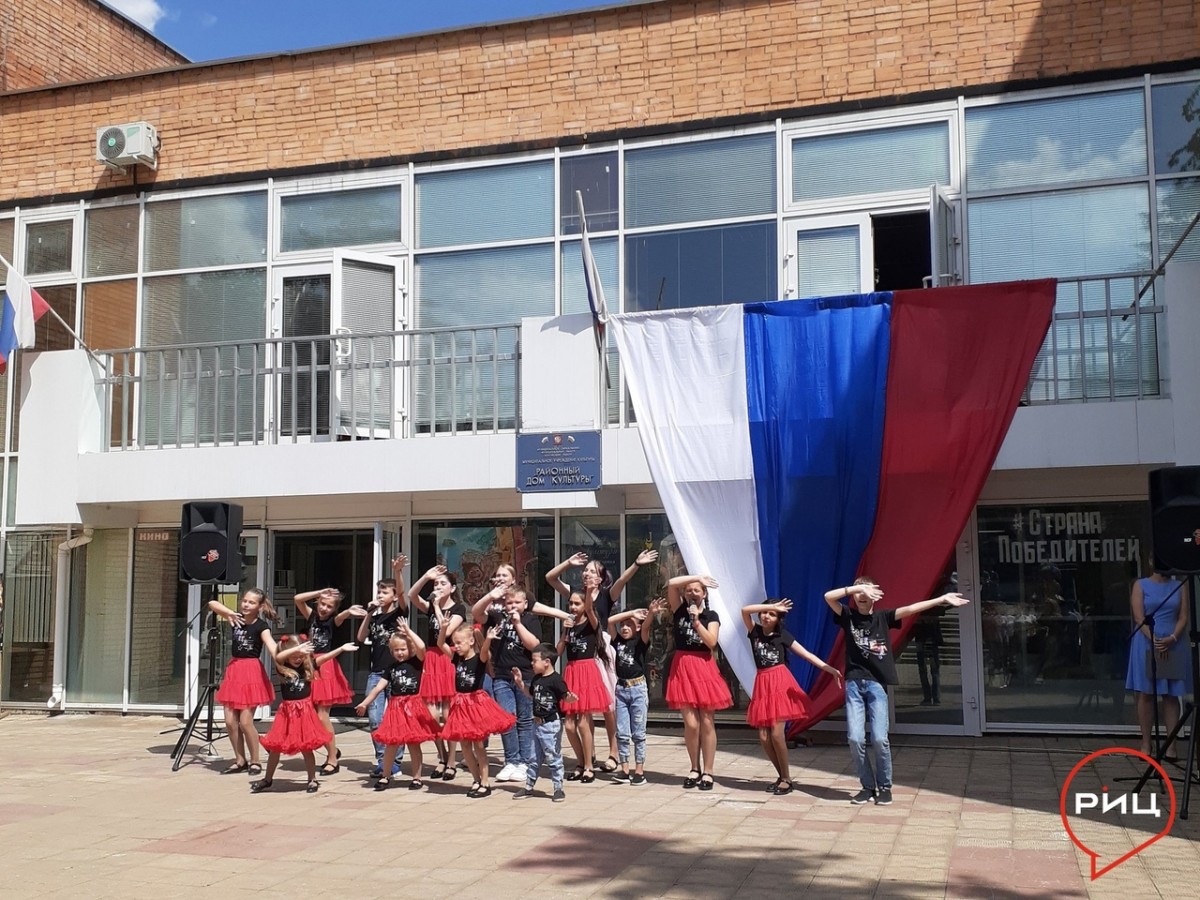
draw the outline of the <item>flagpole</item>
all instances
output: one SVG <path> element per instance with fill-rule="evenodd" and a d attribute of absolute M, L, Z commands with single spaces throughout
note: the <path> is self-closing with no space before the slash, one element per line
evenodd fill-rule
<path fill-rule="evenodd" d="M 83 340 L 65 321 L 57 312 L 50 303 L 46 302 L 47 310 L 62 327 L 93 360 L 107 373 L 108 367 Z M 16 273 L 15 267 L 1 254 L 0 261 L 9 269 Z"/>
<path fill-rule="evenodd" d="M 587 228 L 585 207 L 581 191 L 576 190 L 575 195 L 577 208 L 580 218 L 581 248 L 583 260 L 584 279 L 593 320 L 601 379 L 598 386 L 599 400 L 597 411 L 597 426 L 602 428 L 607 419 L 607 391 L 612 386 L 607 361 L 605 328 L 608 318 L 607 308 L 601 279 L 591 249 Z"/>

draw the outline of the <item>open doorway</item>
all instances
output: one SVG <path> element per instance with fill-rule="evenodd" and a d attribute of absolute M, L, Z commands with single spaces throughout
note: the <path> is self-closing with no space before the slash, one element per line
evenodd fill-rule
<path fill-rule="evenodd" d="M 297 622 L 293 598 L 297 593 L 328 587 L 338 588 L 343 594 L 342 610 L 355 602 L 364 606 L 374 597 L 375 580 L 373 574 L 374 535 L 371 530 L 315 532 L 277 532 L 274 537 L 274 581 L 272 595 L 277 608 L 285 618 L 284 632 L 293 633 L 304 630 L 304 622 Z M 364 692 L 369 668 L 368 650 L 361 648 L 355 655 L 343 654 L 337 659 L 353 689 L 359 696 Z M 334 645 L 353 640 L 359 620 L 350 616 L 334 633 Z M 335 714 L 349 714 L 350 708 L 335 708 Z"/>
<path fill-rule="evenodd" d="M 927 280 L 931 275 L 931 248 L 930 217 L 927 211 L 871 216 L 875 274 L 874 290 L 885 291 L 923 288 L 929 284 Z"/>

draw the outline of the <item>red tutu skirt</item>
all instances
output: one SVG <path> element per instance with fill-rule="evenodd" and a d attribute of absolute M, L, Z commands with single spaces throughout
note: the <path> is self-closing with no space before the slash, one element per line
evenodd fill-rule
<path fill-rule="evenodd" d="M 711 652 L 705 651 L 677 650 L 674 655 L 666 692 L 666 700 L 669 707 L 675 710 L 686 706 L 699 709 L 712 710 L 728 708 L 734 704 L 729 688 L 721 676 Z"/>
<path fill-rule="evenodd" d="M 452 699 L 445 723 L 439 736 L 448 741 L 480 741 L 493 734 L 503 733 L 515 725 L 516 717 L 504 710 L 482 689 L 467 693 L 456 693 Z"/>
<path fill-rule="evenodd" d="M 607 711 L 614 701 L 595 659 L 583 659 L 567 662 L 563 676 L 569 690 L 577 696 L 578 700 L 572 703 L 562 702 L 561 709 L 566 714 L 580 714 Z"/>
<path fill-rule="evenodd" d="M 454 665 L 444 653 L 430 651 L 425 654 L 419 696 L 428 701 L 442 701 L 453 697 L 455 693 L 455 674 Z"/>
<path fill-rule="evenodd" d="M 380 744 L 391 745 L 419 744 L 427 741 L 431 741 L 438 737 L 439 727 L 429 710 L 426 701 L 418 695 L 393 696 L 388 702 L 380 727 L 371 733 L 372 739 Z"/>
<path fill-rule="evenodd" d="M 284 700 L 275 713 L 275 718 L 271 728 L 261 739 L 262 746 L 271 752 L 286 755 L 315 750 L 328 744 L 333 735 L 323 727 L 310 697 L 302 700 Z"/>
<path fill-rule="evenodd" d="M 802 718 L 807 710 L 808 696 L 800 687 L 786 665 L 777 665 L 757 671 L 753 691 L 753 697 L 747 709 L 746 720 L 750 726 L 758 728 L 770 727 L 781 721 L 790 721 Z"/>
<path fill-rule="evenodd" d="M 319 677 L 313 679 L 311 699 L 314 705 L 320 707 L 329 707 L 349 704 L 353 698 L 353 693 L 339 663 L 338 658 L 328 660 L 320 666 Z"/>
<path fill-rule="evenodd" d="M 217 704 L 234 709 L 246 709 L 269 704 L 275 699 L 275 690 L 260 659 L 235 657 L 230 660 L 226 668 L 221 685 L 215 696 Z"/>

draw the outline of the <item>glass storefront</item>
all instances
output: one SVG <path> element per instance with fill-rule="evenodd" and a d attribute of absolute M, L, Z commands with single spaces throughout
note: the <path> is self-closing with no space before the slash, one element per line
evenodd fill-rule
<path fill-rule="evenodd" d="M 1135 715 L 1124 688 L 1130 630 L 1129 595 L 1133 580 L 1149 571 L 1151 549 L 1149 508 L 1146 502 L 1067 503 L 984 506 L 978 509 L 979 613 L 981 620 L 986 721 L 990 725 L 1080 725 L 1104 727 L 1135 724 Z"/>

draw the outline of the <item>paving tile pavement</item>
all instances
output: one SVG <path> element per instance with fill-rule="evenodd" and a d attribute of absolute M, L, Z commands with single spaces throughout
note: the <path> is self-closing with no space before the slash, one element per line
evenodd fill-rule
<path fill-rule="evenodd" d="M 1059 788 L 1081 757 L 1108 744 L 1096 738 L 894 736 L 895 802 L 891 807 L 852 806 L 847 799 L 857 788 L 844 744 L 835 733 L 815 733 L 813 745 L 790 753 L 797 792 L 782 798 L 763 793 L 773 776 L 749 730 L 721 729 L 715 791 L 681 790 L 687 760 L 679 730 L 655 729 L 649 739 L 648 786 L 617 785 L 600 776 L 594 785 L 567 784 L 567 803 L 553 804 L 546 795 L 513 803 L 514 785 L 499 785 L 490 799 L 467 799 L 468 775 L 409 792 L 405 776 L 382 794 L 371 789 L 368 734 L 343 725 L 343 769 L 308 796 L 299 760 L 284 761 L 272 792 L 251 796 L 246 775 L 221 775 L 230 750 L 220 739 L 212 756 L 194 739 L 178 772 L 171 772 L 170 754 L 179 724 L 169 718 L 11 713 L 0 718 L 0 879 L 5 896 L 37 898 L 224 898 L 324 896 L 456 898 L 582 897 L 778 898 L 782 896 L 908 898 L 1109 898 L 1176 897 L 1191 894 L 1200 866 L 1200 796 L 1188 821 L 1177 820 L 1169 834 L 1095 881 L 1090 878 L 1090 858 L 1069 840 L 1059 816 Z M 1089 842 L 1110 862 L 1148 839 L 1152 833 L 1128 817 L 1089 827 Z"/>

